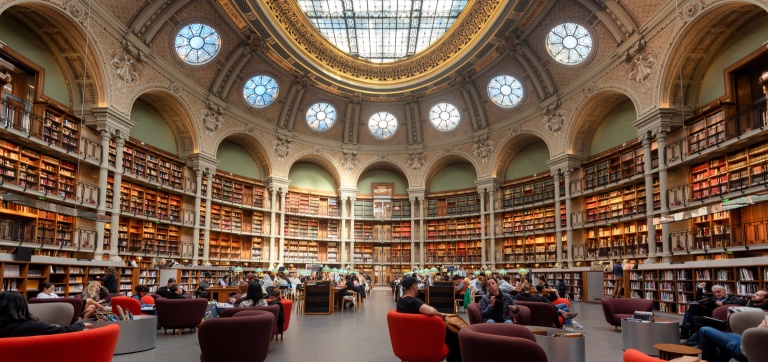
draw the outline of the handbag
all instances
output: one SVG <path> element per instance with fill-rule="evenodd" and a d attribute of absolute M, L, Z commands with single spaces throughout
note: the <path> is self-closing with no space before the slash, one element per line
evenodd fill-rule
<path fill-rule="evenodd" d="M 444 320 L 446 326 L 452 333 L 458 334 L 461 329 L 462 328 L 469 325 L 469 323 L 465 321 L 462 317 L 456 314 L 450 314 L 438 313 L 439 317 Z"/>

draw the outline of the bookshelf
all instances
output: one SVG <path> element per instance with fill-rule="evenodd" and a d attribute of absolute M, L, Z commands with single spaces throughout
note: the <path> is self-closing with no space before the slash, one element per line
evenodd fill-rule
<path fill-rule="evenodd" d="M 548 172 L 540 175 L 531 176 L 509 181 L 504 183 L 501 188 L 501 208 L 504 209 L 519 207 L 547 201 L 553 201 L 555 196 L 555 190 L 554 179 Z M 564 189 L 565 185 L 564 180 L 561 180 L 559 185 L 562 197 L 565 194 Z"/>
<path fill-rule="evenodd" d="M 42 133 L 42 139 L 49 144 L 63 148 L 68 152 L 77 152 L 80 138 L 80 129 L 81 123 L 80 119 L 55 107 L 47 107 L 44 113 L 44 117 Z"/>
<path fill-rule="evenodd" d="M 642 143 L 638 141 L 632 141 L 593 156 L 583 165 L 584 172 L 583 187 L 587 190 L 592 189 L 620 181 L 635 176 L 644 174 L 644 149 Z M 651 146 L 651 152 L 652 168 L 658 167 L 658 145 L 654 140 Z"/>
<path fill-rule="evenodd" d="M 72 297 L 81 293 L 89 281 L 95 280 L 97 276 L 102 276 L 108 266 L 96 263 L 83 265 L 79 264 L 43 263 L 6 261 L 0 263 L 0 285 L 2 285 L 2 291 L 17 291 L 22 294 L 28 299 L 36 297 L 38 293 L 38 284 L 45 282 L 49 282 L 55 285 L 54 292 L 61 297 Z M 119 280 L 119 290 L 130 294 L 135 286 L 139 284 L 137 268 L 116 266 Z"/>
<path fill-rule="evenodd" d="M 552 233 L 550 234 L 521 236 L 502 239 L 502 249 L 504 262 L 513 263 L 553 263 L 557 261 L 557 249 L 556 234 Z M 567 235 L 562 235 L 561 240 L 564 250 L 567 243 Z"/>
<path fill-rule="evenodd" d="M 593 260 L 601 258 L 614 258 L 644 256 L 648 256 L 648 238 L 647 221 L 643 219 L 640 220 L 612 223 L 601 226 L 590 227 L 585 229 L 586 259 Z M 661 225 L 656 225 L 657 252 L 661 250 Z"/>
<path fill-rule="evenodd" d="M 426 253 L 427 263 L 435 264 L 456 263 L 478 263 L 482 261 L 482 248 L 480 240 L 461 240 L 457 241 L 426 242 Z"/>
<path fill-rule="evenodd" d="M 79 246 L 83 248 L 91 248 L 96 246 L 84 241 L 83 245 L 75 245 L 74 234 L 77 219 L 72 216 L 54 213 L 12 203 L 8 202 L 0 202 L 0 215 L 10 218 L 23 220 L 29 222 L 31 227 L 24 234 L 24 241 L 44 245 L 49 245 L 65 247 L 70 247 Z"/>
<path fill-rule="evenodd" d="M 142 185 L 128 182 L 122 179 L 120 194 L 120 208 L 121 212 L 168 220 L 177 222 L 181 220 L 181 213 L 183 206 L 183 200 L 182 196 L 172 193 L 161 191 L 153 187 L 146 187 Z M 113 207 L 112 196 L 114 192 L 114 178 L 109 176 L 107 186 L 107 197 L 106 204 L 109 209 Z"/>
<path fill-rule="evenodd" d="M 504 235 L 509 235 L 523 233 L 528 233 L 555 229 L 556 225 L 555 205 L 550 205 L 541 207 L 504 213 L 502 217 L 502 229 Z M 565 205 L 561 202 L 561 214 L 564 214 Z"/>
<path fill-rule="evenodd" d="M 184 164 L 179 160 L 177 156 L 152 146 L 147 145 L 140 141 L 130 137 L 123 149 L 123 165 L 124 171 L 132 174 L 136 177 L 146 179 L 151 182 L 169 186 L 175 189 L 183 189 L 184 185 Z M 116 155 L 114 140 L 110 142 L 110 164 L 114 166 L 112 159 L 112 155 Z"/>
<path fill-rule="evenodd" d="M 426 224 L 426 232 L 427 240 L 443 240 L 466 239 L 476 239 L 481 237 L 482 229 L 482 225 L 480 217 L 462 217 L 457 218 L 434 220 L 428 220 Z"/>
<path fill-rule="evenodd" d="M 697 153 L 726 140 L 724 117 L 724 113 L 721 109 L 720 111 L 705 116 L 697 117 L 701 119 L 692 121 L 687 127 L 688 139 L 688 145 L 689 153 Z"/>
<path fill-rule="evenodd" d="M 104 250 L 111 250 L 111 242 L 110 237 L 113 232 L 118 232 L 118 243 L 117 247 L 119 253 L 141 253 L 149 255 L 162 255 L 176 257 L 180 256 L 181 250 L 181 237 L 182 231 L 179 226 L 172 225 L 151 221 L 122 216 L 121 215 L 117 231 L 113 230 L 111 223 L 105 223 Z"/>
<path fill-rule="evenodd" d="M 690 170 L 691 188 L 691 199 L 700 200 L 763 185 L 768 181 L 766 170 L 766 164 L 768 160 L 768 142 L 762 142 L 740 149 L 726 155 L 711 158 L 701 163 L 692 166 Z"/>
<path fill-rule="evenodd" d="M 448 194 L 444 193 L 434 194 L 427 197 L 427 217 L 446 217 L 450 216 L 472 214 L 480 212 L 480 198 L 477 194 L 477 190 L 467 190 Z"/>
<path fill-rule="evenodd" d="M 4 139 L 0 139 L 0 171 L 3 177 L 3 181 L 19 186 L 68 199 L 76 199 L 77 176 L 78 170 L 75 164 L 53 157 L 31 148 L 22 146 Z"/>
<path fill-rule="evenodd" d="M 297 188 L 289 188 L 289 192 L 286 196 L 284 211 L 296 214 L 310 215 L 328 217 L 340 217 L 339 201 L 336 195 L 324 194 L 314 191 L 310 191 Z"/>

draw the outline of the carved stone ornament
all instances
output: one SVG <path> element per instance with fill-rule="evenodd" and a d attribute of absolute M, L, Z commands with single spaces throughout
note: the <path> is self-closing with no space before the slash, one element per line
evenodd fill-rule
<path fill-rule="evenodd" d="M 201 120 L 208 136 L 211 137 L 214 132 L 218 130 L 222 126 L 223 118 L 221 115 L 214 112 L 208 109 L 201 110 Z"/>
<path fill-rule="evenodd" d="M 596 85 L 593 83 L 589 83 L 584 87 L 583 92 L 586 97 L 588 97 L 595 93 L 596 89 Z"/>
<path fill-rule="evenodd" d="M 356 154 L 348 153 L 350 154 L 345 154 L 342 158 L 340 164 L 342 167 L 348 171 L 351 171 L 356 168 L 359 164 L 358 158 L 357 158 Z"/>
<path fill-rule="evenodd" d="M 171 90 L 174 94 L 179 95 L 181 94 L 182 90 L 182 86 L 178 83 L 173 83 L 171 86 Z"/>
<path fill-rule="evenodd" d="M 248 125 L 246 128 L 246 132 L 251 134 L 255 133 L 255 126 L 253 125 Z"/>
<path fill-rule="evenodd" d="M 322 147 L 318 146 L 316 146 L 313 148 L 313 152 L 315 153 L 319 153 L 318 154 L 322 153 Z"/>
<path fill-rule="evenodd" d="M 117 85 L 118 90 L 122 92 L 125 91 L 126 85 L 139 80 L 140 76 L 140 68 L 138 64 L 130 54 L 127 54 L 123 49 L 112 53 L 111 63 L 115 69 L 116 75 L 121 82 Z"/>
<path fill-rule="evenodd" d="M 444 146 L 443 152 L 446 153 L 452 153 L 453 151 L 453 147 L 451 146 L 446 146 L 445 148 Z"/>
<path fill-rule="evenodd" d="M 486 138 L 484 139 L 478 139 L 475 143 L 473 147 L 474 154 L 484 163 L 486 162 L 488 158 L 491 154 L 493 150 L 494 146 L 493 142 L 490 139 Z"/>
<path fill-rule="evenodd" d="M 556 138 L 559 136 L 559 132 L 563 127 L 566 120 L 565 116 L 566 112 L 562 109 L 558 109 L 550 114 L 544 116 L 543 121 L 545 128 L 550 131 L 554 133 Z"/>
<path fill-rule="evenodd" d="M 646 50 L 648 51 L 641 52 L 635 55 L 628 67 L 627 72 L 627 77 L 630 82 L 635 82 L 644 85 L 646 81 L 652 73 L 652 69 L 656 62 L 656 53 L 651 50 Z"/>
<path fill-rule="evenodd" d="M 683 15 L 688 19 L 691 19 L 695 17 L 699 12 L 702 6 L 699 2 L 699 1 L 693 0 L 695 1 L 690 1 L 685 7 L 683 11 Z"/>
<path fill-rule="evenodd" d="M 277 140 L 273 142 L 275 153 L 281 163 L 284 159 L 284 158 L 289 156 L 291 152 L 292 146 L 291 142 L 287 140 Z"/>
<path fill-rule="evenodd" d="M 69 12 L 73 17 L 77 19 L 81 18 L 84 14 L 84 11 L 82 7 L 78 2 L 74 1 L 67 6 Z"/>
<path fill-rule="evenodd" d="M 422 168 L 426 162 L 425 158 L 422 153 L 423 152 L 415 152 L 410 155 L 408 160 L 406 164 L 407 167 L 409 167 L 414 170 L 418 170 Z"/>
<path fill-rule="evenodd" d="M 512 128 L 510 129 L 511 133 L 516 134 L 518 134 L 519 133 L 521 129 L 519 125 L 516 124 L 510 127 Z"/>
<path fill-rule="evenodd" d="M 378 155 L 378 159 L 381 160 L 386 160 L 387 158 L 387 154 L 385 153 L 379 153 Z"/>

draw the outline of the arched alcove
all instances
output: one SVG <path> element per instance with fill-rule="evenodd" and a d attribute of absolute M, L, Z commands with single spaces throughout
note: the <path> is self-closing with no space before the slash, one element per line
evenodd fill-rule
<path fill-rule="evenodd" d="M 510 162 L 505 174 L 505 180 L 511 180 L 532 175 L 537 173 L 549 171 L 549 166 L 547 162 L 550 160 L 550 152 L 545 142 L 541 139 L 537 139 L 519 149 Z"/>
<path fill-rule="evenodd" d="M 405 195 L 409 186 L 406 176 L 399 170 L 392 167 L 388 167 L 383 164 L 376 164 L 371 166 L 363 172 L 358 179 L 356 186 L 359 194 L 370 194 L 372 189 L 372 184 L 377 183 L 392 183 L 394 186 L 394 193 L 398 195 Z"/>
<path fill-rule="evenodd" d="M 586 156 L 596 153 L 592 150 L 605 150 L 623 143 L 637 137 L 637 133 L 631 125 L 636 118 L 635 104 L 625 93 L 613 90 L 597 92 L 591 96 L 580 105 L 574 118 L 574 122 L 568 133 L 569 153 Z M 602 127 L 601 136 L 597 136 L 597 130 Z M 619 132 L 615 135 L 611 132 Z"/>
<path fill-rule="evenodd" d="M 291 181 L 290 186 L 299 188 L 315 190 L 327 192 L 337 192 L 338 186 L 336 182 L 329 172 L 324 168 L 312 162 L 305 161 L 303 162 L 296 162 L 291 166 L 288 177 Z"/>
<path fill-rule="evenodd" d="M 155 108 L 143 99 L 139 98 L 132 106 L 130 117 L 136 124 L 130 131 L 130 136 L 149 145 L 156 147 L 170 153 L 178 155 L 178 149 L 175 137 L 165 120 L 158 112 Z"/>
<path fill-rule="evenodd" d="M 216 157 L 219 161 L 217 169 L 242 176 L 260 180 L 262 179 L 261 168 L 256 159 L 238 143 L 228 139 L 226 139 L 220 143 L 216 153 Z"/>
<path fill-rule="evenodd" d="M 635 107 L 632 101 L 627 98 L 624 102 L 617 105 L 606 114 L 604 118 L 600 120 L 592 137 L 590 148 L 590 154 L 593 155 L 604 151 L 623 143 L 637 138 L 637 132 L 635 128 L 630 125 L 637 119 L 637 115 Z"/>
<path fill-rule="evenodd" d="M 440 192 L 472 188 L 476 187 L 477 173 L 475 167 L 466 161 L 448 164 L 440 167 L 440 168 L 429 181 L 427 188 L 428 192 Z"/>

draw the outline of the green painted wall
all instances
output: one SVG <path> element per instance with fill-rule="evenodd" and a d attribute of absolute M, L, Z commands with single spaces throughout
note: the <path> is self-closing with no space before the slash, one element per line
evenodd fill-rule
<path fill-rule="evenodd" d="M 713 62 L 703 79 L 699 102 L 699 106 L 702 106 L 724 95 L 725 95 L 724 74 L 725 69 L 761 47 L 768 39 L 766 35 L 768 32 L 768 17 L 763 17 L 740 32 L 724 47 L 717 58 Z"/>
<path fill-rule="evenodd" d="M 550 160 L 550 154 L 546 143 L 542 140 L 538 140 L 522 149 L 510 163 L 507 169 L 505 180 L 511 180 L 532 175 L 541 172 L 548 171 L 550 166 L 546 163 Z"/>
<path fill-rule="evenodd" d="M 322 191 L 337 192 L 337 187 L 333 179 L 326 170 L 312 163 L 301 162 L 293 165 L 290 170 L 288 177 L 291 181 L 289 186 Z"/>
<path fill-rule="evenodd" d="M 176 145 L 176 141 L 170 129 L 161 116 L 147 104 L 138 99 L 134 104 L 131 110 L 130 119 L 137 123 L 130 131 L 130 136 L 153 146 L 174 154 L 178 154 Z"/>
<path fill-rule="evenodd" d="M 357 192 L 361 194 L 371 194 L 371 183 L 394 183 L 394 190 L 395 194 L 407 194 L 408 182 L 405 176 L 398 172 L 392 170 L 380 169 L 375 169 L 364 173 L 359 179 L 357 185 Z"/>
<path fill-rule="evenodd" d="M 8 47 L 19 53 L 39 66 L 45 69 L 44 87 L 43 93 L 53 99 L 66 105 L 70 105 L 65 78 L 61 73 L 55 61 L 45 47 L 30 33 L 17 24 L 5 17 L 0 17 L 0 41 L 4 42 Z"/>
<path fill-rule="evenodd" d="M 261 179 L 258 163 L 239 145 L 233 142 L 225 140 L 226 141 L 221 142 L 217 151 L 216 158 L 220 161 L 217 167 L 220 170 L 247 177 L 257 179 Z"/>
<path fill-rule="evenodd" d="M 433 179 L 428 187 L 428 192 L 438 192 L 476 187 L 475 181 L 477 180 L 477 176 L 476 171 L 473 165 L 467 162 L 445 166 Z"/>
<path fill-rule="evenodd" d="M 636 110 L 632 101 L 628 100 L 620 105 L 616 109 L 609 113 L 598 127 L 592 139 L 590 154 L 593 155 L 619 145 L 623 143 L 637 138 L 637 132 L 631 125 L 637 118 Z"/>

